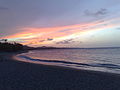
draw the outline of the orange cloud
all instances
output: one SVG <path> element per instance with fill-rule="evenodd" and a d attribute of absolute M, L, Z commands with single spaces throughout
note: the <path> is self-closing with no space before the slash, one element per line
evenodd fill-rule
<path fill-rule="evenodd" d="M 50 41 L 42 42 L 39 41 L 44 40 L 48 38 L 54 38 L 55 40 L 59 39 L 63 40 L 62 39 L 68 38 L 66 37 L 75 38 L 70 36 L 73 35 L 78 35 L 83 32 L 86 32 L 92 30 L 96 30 L 101 29 L 101 30 L 109 28 L 118 26 L 120 24 L 113 25 L 115 24 L 104 25 L 110 22 L 106 21 L 103 21 L 99 20 L 101 21 L 97 21 L 89 23 L 84 24 L 80 24 L 65 26 L 58 27 L 42 28 L 33 28 L 29 27 L 20 29 L 23 31 L 12 35 L 10 35 L 5 37 L 1 37 L 4 38 L 19 40 L 24 41 L 21 43 L 30 45 L 35 44 L 44 44 L 42 43 L 46 44 L 51 42 Z M 115 20 L 111 20 L 109 21 L 113 21 Z"/>

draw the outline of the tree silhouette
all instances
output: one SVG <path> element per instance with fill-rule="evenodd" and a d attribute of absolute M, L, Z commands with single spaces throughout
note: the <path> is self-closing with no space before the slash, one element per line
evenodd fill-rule
<path fill-rule="evenodd" d="M 9 40 L 5 39 L 1 39 L 0 41 L 8 42 L 7 41 Z"/>
<path fill-rule="evenodd" d="M 4 41 L 5 42 L 0 42 L 0 51 L 18 51 L 23 50 L 23 45 L 19 43 L 14 42 L 16 43 L 12 43 L 6 42 L 9 40 L 5 39 L 4 39 L 0 40 L 0 41 Z"/>

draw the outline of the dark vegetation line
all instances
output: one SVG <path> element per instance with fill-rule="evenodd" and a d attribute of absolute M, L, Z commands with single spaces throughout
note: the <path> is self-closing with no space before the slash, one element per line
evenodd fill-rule
<path fill-rule="evenodd" d="M 113 49 L 120 48 L 120 47 L 105 47 L 91 48 L 75 48 L 61 47 L 48 47 L 44 46 L 40 47 L 31 47 L 24 45 L 23 45 L 19 43 L 13 42 L 11 43 L 10 41 L 9 43 L 7 39 L 1 39 L 0 42 L 0 51 L 5 51 L 6 52 L 13 51 L 11 52 L 17 51 L 30 50 L 44 50 L 48 49 L 46 50 L 51 49 Z"/>
<path fill-rule="evenodd" d="M 19 43 L 13 42 L 14 43 L 7 42 L 7 39 L 4 39 L 0 40 L 0 51 L 8 51 L 6 52 L 13 51 L 18 51 L 23 50 L 23 45 Z"/>

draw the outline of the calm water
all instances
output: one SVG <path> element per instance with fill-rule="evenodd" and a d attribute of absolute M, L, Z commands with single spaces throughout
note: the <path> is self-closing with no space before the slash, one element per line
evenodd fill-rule
<path fill-rule="evenodd" d="M 52 65 L 68 67 L 80 69 L 85 69 L 89 70 L 102 71 L 106 72 L 119 73 L 120 75 L 120 48 L 117 48 L 113 49 L 62 49 L 40 50 L 34 50 L 27 52 L 29 53 L 24 53 L 17 55 L 17 58 L 22 61 L 34 63 L 43 64 Z"/>

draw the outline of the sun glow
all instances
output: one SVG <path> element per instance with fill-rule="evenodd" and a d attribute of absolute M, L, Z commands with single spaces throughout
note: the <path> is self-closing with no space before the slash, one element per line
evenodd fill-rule
<path fill-rule="evenodd" d="M 22 32 L 17 33 L 9 36 L 3 37 L 1 38 L 6 38 L 12 41 L 13 40 L 19 41 L 21 43 L 25 45 L 37 46 L 41 45 L 45 45 L 56 44 L 56 42 L 60 42 L 65 40 L 69 40 L 69 42 L 71 38 L 74 41 L 84 41 L 84 42 L 89 38 L 90 38 L 95 35 L 98 35 L 102 29 L 103 31 L 108 29 L 113 28 L 119 27 L 120 23 L 114 24 L 111 23 L 107 21 L 96 21 L 94 22 L 93 22 L 85 24 L 80 24 L 65 26 L 58 27 L 42 28 L 21 28 Z M 112 19 L 109 21 L 114 22 L 116 21 L 116 19 Z M 108 23 L 110 24 L 107 24 Z"/>

